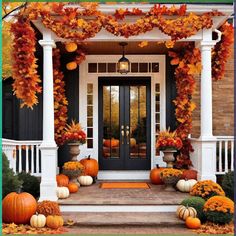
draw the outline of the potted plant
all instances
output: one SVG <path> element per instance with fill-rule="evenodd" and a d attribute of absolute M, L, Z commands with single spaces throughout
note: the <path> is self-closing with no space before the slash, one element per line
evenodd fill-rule
<path fill-rule="evenodd" d="M 163 161 L 167 163 L 167 167 L 169 168 L 173 168 L 173 162 L 175 161 L 175 157 L 173 155 L 177 150 L 181 149 L 183 145 L 182 140 L 178 137 L 177 136 L 176 131 L 172 132 L 169 131 L 169 128 L 168 130 L 162 131 L 159 134 L 159 136 L 156 144 L 156 148 L 157 148 L 164 153 Z"/>
<path fill-rule="evenodd" d="M 79 146 L 84 144 L 85 142 L 86 144 L 86 135 L 81 126 L 80 123 L 76 123 L 73 119 L 71 123 L 72 124 L 67 124 L 65 131 L 63 135 L 63 140 L 68 143 L 70 156 L 72 161 L 77 161 L 77 157 L 79 154 L 80 153 Z"/>
<path fill-rule="evenodd" d="M 179 169 L 170 168 L 166 168 L 160 172 L 160 175 L 161 179 L 165 184 L 165 190 L 168 191 L 175 191 L 174 186 L 178 181 L 181 177 L 182 175 L 182 171 L 178 170 Z"/>
<path fill-rule="evenodd" d="M 65 162 L 62 168 L 63 168 L 63 174 L 64 174 L 69 177 L 71 182 L 78 184 L 77 178 L 81 175 L 83 174 L 84 170 L 84 166 L 78 161 L 68 161 L 70 162 Z"/>

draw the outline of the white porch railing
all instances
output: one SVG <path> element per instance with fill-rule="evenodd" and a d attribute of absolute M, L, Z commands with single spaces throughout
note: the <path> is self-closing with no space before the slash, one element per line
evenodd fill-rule
<path fill-rule="evenodd" d="M 19 173 L 23 171 L 30 173 L 35 176 L 41 176 L 41 156 L 40 152 L 39 147 L 40 146 L 42 141 L 32 141 L 24 140 L 26 141 L 21 141 L 6 139 L 2 138 L 2 150 L 6 155 L 9 161 L 9 165 L 11 169 L 12 168 L 15 173 Z"/>
<path fill-rule="evenodd" d="M 234 169 L 234 137 L 232 136 L 216 136 L 217 141 L 216 146 L 216 173 L 217 175 L 224 174 L 230 171 L 233 171 Z"/>

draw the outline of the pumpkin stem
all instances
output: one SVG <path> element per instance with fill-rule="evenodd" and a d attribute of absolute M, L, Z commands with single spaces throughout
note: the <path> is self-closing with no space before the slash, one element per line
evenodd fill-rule
<path fill-rule="evenodd" d="M 90 160 L 90 156 L 91 157 L 89 154 L 87 159 Z"/>

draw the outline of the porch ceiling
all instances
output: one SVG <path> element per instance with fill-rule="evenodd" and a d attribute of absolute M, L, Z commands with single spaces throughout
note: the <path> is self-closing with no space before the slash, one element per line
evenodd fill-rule
<path fill-rule="evenodd" d="M 120 40 L 116 42 L 88 42 L 81 46 L 88 56 L 89 55 L 98 55 L 100 54 L 105 55 L 103 54 L 110 55 L 114 55 L 116 54 L 121 55 L 122 53 L 122 49 L 120 45 L 119 44 Z M 139 42 L 129 42 L 127 46 L 125 48 L 125 54 L 129 54 L 133 55 L 138 54 L 166 54 L 169 50 L 165 45 L 164 43 L 158 44 L 155 42 L 149 42 L 147 46 L 142 48 L 138 46 Z M 63 54 L 67 54 L 67 53 L 62 44 L 63 43 L 58 43 L 58 46 Z M 177 42 L 174 47 L 176 49 L 181 48 L 183 44 L 183 42 Z"/>

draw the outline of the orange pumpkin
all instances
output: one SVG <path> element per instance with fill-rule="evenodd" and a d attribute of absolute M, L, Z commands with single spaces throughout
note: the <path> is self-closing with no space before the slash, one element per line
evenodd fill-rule
<path fill-rule="evenodd" d="M 77 50 L 77 44 L 73 42 L 70 42 L 66 44 L 65 47 L 66 51 L 69 52 L 73 52 Z"/>
<path fill-rule="evenodd" d="M 195 170 L 184 170 L 181 178 L 184 179 L 188 180 L 193 179 L 197 180 L 197 171 Z"/>
<path fill-rule="evenodd" d="M 30 194 L 26 192 L 19 193 L 13 192 L 11 193 L 10 193 L 6 196 L 5 197 L 2 202 L 2 218 L 4 223 L 5 223 L 25 224 L 29 223 L 31 217 L 35 214 L 37 207 L 37 203 L 34 197 Z"/>
<path fill-rule="evenodd" d="M 81 160 L 80 162 L 84 167 L 84 174 L 87 175 L 92 176 L 90 177 L 95 177 L 97 176 L 99 167 L 98 164 L 97 160 L 96 160 L 92 158 L 90 158 L 90 154 L 88 157 Z"/>
<path fill-rule="evenodd" d="M 113 139 L 106 139 L 103 144 L 105 147 L 110 147 L 108 148 L 113 147 L 118 147 L 119 145 L 119 140 L 117 139 L 111 138 Z"/>
<path fill-rule="evenodd" d="M 156 168 L 153 168 L 150 173 L 150 179 L 152 184 L 157 184 L 155 185 L 163 184 L 163 182 L 160 177 L 160 173 L 162 169 L 163 170 L 165 168 L 161 168 L 157 165 L 156 164 Z"/>
<path fill-rule="evenodd" d="M 77 67 L 77 63 L 74 61 L 67 63 L 66 66 L 67 70 L 75 70 Z"/>
<path fill-rule="evenodd" d="M 60 174 L 56 176 L 57 185 L 60 187 L 67 187 L 69 183 L 69 179 L 68 176 L 67 176 L 63 174 Z"/>
<path fill-rule="evenodd" d="M 70 184 L 69 182 L 68 188 L 70 193 L 74 193 L 78 192 L 79 188 L 77 184 L 72 182 Z"/>
<path fill-rule="evenodd" d="M 48 217 L 47 215 L 46 222 L 47 227 L 54 229 L 56 229 L 63 226 L 64 222 L 63 218 L 61 216 L 53 215 L 49 215 Z"/>
<path fill-rule="evenodd" d="M 185 222 L 187 227 L 190 229 L 196 229 L 200 228 L 201 224 L 201 222 L 199 218 L 188 217 L 186 220 L 186 222 Z"/>

